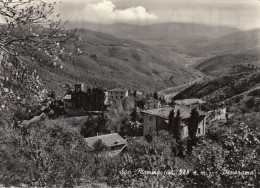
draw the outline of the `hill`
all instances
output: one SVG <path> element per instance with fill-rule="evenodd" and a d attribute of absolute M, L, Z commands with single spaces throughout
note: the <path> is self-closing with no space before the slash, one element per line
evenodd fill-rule
<path fill-rule="evenodd" d="M 238 54 L 227 54 L 214 56 L 196 65 L 194 65 L 194 68 L 204 73 L 212 76 L 216 76 L 227 75 L 233 69 L 238 66 L 246 65 L 247 66 L 260 67 L 260 53 L 255 53 L 251 54 L 250 52 L 249 54 L 243 53 L 245 54 L 242 53 Z"/>
<path fill-rule="evenodd" d="M 72 22 L 68 24 L 67 28 L 84 28 L 103 32 L 112 34 L 121 38 L 125 38 L 133 40 L 144 43 L 144 44 L 160 46 L 165 48 L 166 47 L 178 52 L 192 53 L 198 55 L 192 52 L 197 50 L 196 49 L 205 47 L 211 44 L 219 38 L 241 31 L 235 28 L 223 26 L 215 26 L 199 24 L 189 23 L 166 23 L 147 25 L 139 25 L 117 24 L 112 24 L 104 25 L 106 24 L 83 23 Z"/>
<path fill-rule="evenodd" d="M 105 88 L 110 88 L 118 86 L 122 86 L 131 89 L 137 89 L 145 91 L 153 91 L 162 89 L 167 87 L 181 84 L 187 81 L 193 77 L 193 74 L 186 68 L 177 63 L 184 60 L 183 59 L 168 57 L 165 54 L 154 48 L 131 40 L 119 39 L 113 35 L 82 29 L 77 31 L 83 41 L 79 44 L 79 48 L 83 51 L 82 55 L 75 57 L 61 58 L 63 69 L 55 68 L 47 63 L 29 63 L 31 68 L 36 70 L 49 90 L 60 91 L 62 84 L 69 83 L 83 82 L 90 86 L 101 86 Z"/>
<path fill-rule="evenodd" d="M 178 94 L 173 98 L 174 100 L 188 98 L 201 98 L 207 101 L 215 103 L 219 103 L 249 90 L 260 85 L 260 71 L 258 70 L 249 70 L 246 72 L 232 74 L 213 79 L 206 82 L 198 83 L 195 84 L 184 90 Z"/>

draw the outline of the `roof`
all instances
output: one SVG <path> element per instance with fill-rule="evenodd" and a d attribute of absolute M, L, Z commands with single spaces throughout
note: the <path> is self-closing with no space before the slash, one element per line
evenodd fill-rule
<path fill-rule="evenodd" d="M 144 113 L 145 113 L 156 116 L 161 117 L 167 119 L 168 119 L 170 111 L 174 109 L 175 115 L 176 116 L 178 110 L 180 110 L 180 117 L 181 115 L 182 119 L 186 119 L 190 117 L 191 110 L 189 109 L 191 108 L 183 107 L 176 107 L 175 109 L 172 107 L 166 107 L 162 108 L 154 109 L 142 111 Z M 206 114 L 204 112 L 200 111 L 199 112 L 200 116 L 205 116 Z"/>
<path fill-rule="evenodd" d="M 63 100 L 70 100 L 71 99 L 71 95 L 65 95 L 63 98 Z"/>
<path fill-rule="evenodd" d="M 113 88 L 115 89 L 107 90 L 112 92 L 114 91 L 117 92 L 127 92 L 129 90 L 125 89 L 119 87 L 117 88 Z"/>
<path fill-rule="evenodd" d="M 136 97 L 135 101 L 139 102 L 142 101 L 146 103 L 159 103 L 160 101 L 154 98 L 147 98 L 144 96 L 140 97 Z"/>
<path fill-rule="evenodd" d="M 194 99 L 187 99 L 179 100 L 175 100 L 174 103 L 180 105 L 187 105 L 198 104 L 196 103 L 202 104 L 206 102 L 200 99 L 192 98 Z"/>
<path fill-rule="evenodd" d="M 219 108 L 216 104 L 212 104 L 206 103 L 204 104 L 200 107 L 204 110 L 208 111 L 215 110 Z"/>
<path fill-rule="evenodd" d="M 92 137 L 86 138 L 84 139 L 88 145 L 88 146 L 92 148 L 94 143 L 98 141 L 98 140 L 102 140 L 102 141 L 106 146 L 110 147 L 118 145 L 127 144 L 126 140 L 125 140 L 117 133 L 113 133 L 111 134 L 103 135 Z"/>

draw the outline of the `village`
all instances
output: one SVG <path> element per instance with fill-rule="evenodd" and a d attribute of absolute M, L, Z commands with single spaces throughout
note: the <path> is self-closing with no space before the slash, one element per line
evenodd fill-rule
<path fill-rule="evenodd" d="M 48 117 L 54 119 L 60 116 L 67 117 L 75 117 L 80 116 L 97 119 L 109 111 L 116 110 L 120 106 L 128 106 L 126 110 L 130 116 L 129 122 L 121 121 L 121 125 L 116 125 L 114 129 L 110 129 L 108 130 L 106 125 L 100 125 L 98 120 L 96 127 L 106 126 L 106 129 L 97 128 L 92 134 L 82 134 L 85 138 L 85 140 L 90 149 L 93 148 L 96 143 L 101 142 L 107 147 L 109 148 L 109 152 L 106 151 L 106 155 L 111 156 L 117 155 L 126 150 L 127 148 L 127 140 L 138 137 L 142 137 L 147 140 L 151 140 L 154 133 L 161 130 L 170 130 L 175 135 L 177 130 L 180 135 L 180 139 L 187 139 L 189 136 L 189 130 L 192 110 L 197 112 L 197 122 L 191 126 L 196 126 L 196 137 L 200 137 L 206 135 L 206 127 L 209 126 L 212 121 L 219 121 L 228 122 L 228 114 L 224 105 L 211 104 L 203 100 L 194 98 L 190 99 L 174 100 L 170 102 L 165 101 L 164 96 L 160 96 L 157 92 L 145 94 L 144 92 L 138 91 L 133 91 L 120 87 L 115 88 L 105 91 L 101 88 L 86 88 L 83 83 L 77 83 L 65 92 L 64 96 L 50 97 L 48 109 L 44 109 L 39 116 L 35 116 L 30 120 L 25 120 L 19 123 L 23 126 L 27 126 L 33 123 L 43 120 Z M 173 128 L 175 119 L 179 116 L 180 121 L 178 127 L 180 128 Z M 92 127 L 93 120 L 90 124 L 85 123 L 84 132 Z M 108 112 L 107 119 L 111 118 Z M 171 115 L 173 118 L 171 121 Z"/>
<path fill-rule="evenodd" d="M 129 1 L 107 0 L 62 0 L 56 3 L 52 0 L 0 0 L 0 183 L 0 187 L 105 187 L 153 187 L 260 187 L 260 30 L 259 19 L 260 1 L 233 2 L 229 1 L 173 1 L 139 0 Z"/>

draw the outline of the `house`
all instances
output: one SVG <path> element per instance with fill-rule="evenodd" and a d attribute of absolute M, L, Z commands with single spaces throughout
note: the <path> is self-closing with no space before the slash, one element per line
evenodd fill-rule
<path fill-rule="evenodd" d="M 149 109 L 160 108 L 161 106 L 161 102 L 159 100 L 152 98 L 150 98 L 146 100 L 145 103 L 145 107 L 144 105 L 145 109 Z"/>
<path fill-rule="evenodd" d="M 72 99 L 71 95 L 67 94 L 63 97 L 62 101 L 63 99 L 64 106 L 72 108 L 70 107 L 73 107 L 73 104 L 71 99 Z"/>
<path fill-rule="evenodd" d="M 104 105 L 105 105 L 105 94 L 102 89 L 103 88 L 89 88 L 86 90 L 83 83 L 78 83 L 76 85 L 75 83 L 74 90 L 72 91 L 67 91 L 62 99 L 62 101 L 64 105 L 65 108 L 74 109 L 81 109 L 89 111 L 98 111 L 102 110 Z"/>
<path fill-rule="evenodd" d="M 122 100 L 126 98 L 127 96 L 128 98 L 128 90 L 118 87 L 119 88 L 115 88 L 107 91 L 108 93 L 108 99 L 112 101 L 115 100 L 120 100 L 120 99 Z"/>
<path fill-rule="evenodd" d="M 121 137 L 118 133 L 113 133 L 111 134 L 103 135 L 86 138 L 84 139 L 88 146 L 92 149 L 94 149 L 93 146 L 97 141 L 101 140 L 111 151 L 109 151 L 110 155 L 109 153 L 110 156 L 117 155 L 126 149 L 127 145 L 127 141 Z"/>
<path fill-rule="evenodd" d="M 179 106 L 188 107 L 191 109 L 194 108 L 198 108 L 196 109 L 201 110 L 201 105 L 205 103 L 206 102 L 200 99 L 194 98 L 190 99 L 177 100 L 173 101 L 173 105 L 175 106 L 175 105 Z"/>
<path fill-rule="evenodd" d="M 152 98 L 141 97 L 137 97 L 135 100 L 135 104 L 137 108 L 138 107 L 140 109 L 148 109 L 161 108 L 162 106 L 160 101 L 156 99 Z"/>
<path fill-rule="evenodd" d="M 197 108 L 197 109 L 202 111 L 207 112 L 207 117 L 208 117 L 212 120 L 222 120 L 226 118 L 226 107 L 223 105 L 220 106 L 215 104 L 211 104 L 204 101 L 200 99 L 192 98 L 194 99 L 189 99 L 177 100 L 173 101 L 174 106 L 178 106 L 189 107 L 190 109 Z"/>
<path fill-rule="evenodd" d="M 222 120 L 226 119 L 226 113 L 227 115 L 226 107 L 225 105 L 217 106 L 219 105 L 206 103 L 201 106 L 201 110 L 206 112 L 208 113 L 208 117 L 212 120 Z"/>
<path fill-rule="evenodd" d="M 77 109 L 84 108 L 85 105 L 87 101 L 86 99 L 87 97 L 87 93 L 85 91 L 84 84 L 80 83 L 78 83 L 74 85 L 74 91 L 70 91 L 66 93 L 62 100 L 64 105 L 64 107 Z"/>
<path fill-rule="evenodd" d="M 164 130 L 168 129 L 169 116 L 170 110 L 174 110 L 176 116 L 177 111 L 180 110 L 181 119 L 181 123 L 182 131 L 181 129 L 182 137 L 184 138 L 188 136 L 188 120 L 190 116 L 191 111 L 189 107 L 181 107 L 175 106 L 175 108 L 169 107 L 154 109 L 142 111 L 143 119 L 144 120 L 143 125 L 143 136 L 151 135 L 154 131 Z M 205 134 L 206 122 L 206 113 L 201 111 L 199 111 L 199 125 L 197 130 L 197 134 L 198 136 L 203 135 Z"/>

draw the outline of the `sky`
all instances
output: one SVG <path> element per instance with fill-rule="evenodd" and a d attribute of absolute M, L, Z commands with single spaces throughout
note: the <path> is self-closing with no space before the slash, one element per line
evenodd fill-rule
<path fill-rule="evenodd" d="M 79 22 L 90 22 L 103 24 L 122 23 L 143 25 L 148 24 L 172 22 L 182 22 L 206 24 L 221 26 L 229 26 L 247 30 L 255 28 L 260 28 L 260 0 L 59 0 L 62 2 L 56 6 L 57 11 L 60 12 L 63 20 Z M 49 2 L 55 2 L 52 0 L 43 0 Z"/>

